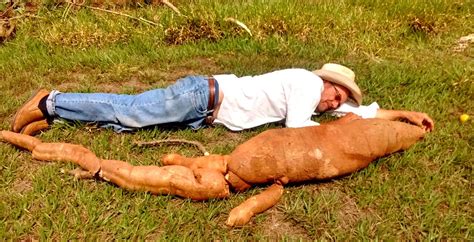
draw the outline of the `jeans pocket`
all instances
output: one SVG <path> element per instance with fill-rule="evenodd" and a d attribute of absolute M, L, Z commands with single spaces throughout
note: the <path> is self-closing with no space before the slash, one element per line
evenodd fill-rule
<path fill-rule="evenodd" d="M 207 111 L 208 101 L 208 97 L 205 93 L 201 92 L 195 92 L 193 96 L 193 102 L 194 108 L 197 113 L 202 116 L 204 116 L 206 115 L 208 110 Z"/>

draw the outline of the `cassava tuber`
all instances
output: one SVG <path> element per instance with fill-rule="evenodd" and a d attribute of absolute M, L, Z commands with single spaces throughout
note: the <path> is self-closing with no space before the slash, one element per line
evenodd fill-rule
<path fill-rule="evenodd" d="M 278 183 L 275 183 L 261 193 L 257 195 L 251 197 L 238 206 L 232 209 L 226 222 L 226 225 L 231 226 L 241 226 L 247 224 L 253 216 L 257 214 L 265 211 L 274 206 L 279 200 L 283 194 L 284 189 L 282 185 Z"/>
<path fill-rule="evenodd" d="M 222 170 L 197 168 L 193 170 L 184 166 L 173 165 L 161 167 L 157 166 L 133 166 L 123 161 L 111 160 L 102 160 L 96 157 L 96 155 L 81 145 L 77 145 L 65 143 L 43 143 L 38 139 L 31 136 L 16 133 L 8 131 L 0 131 L 0 138 L 5 141 L 15 145 L 32 151 L 34 159 L 49 161 L 66 161 L 76 163 L 92 175 L 97 175 L 105 180 L 110 181 L 125 189 L 146 191 L 156 194 L 171 194 L 196 200 L 206 200 L 210 198 L 226 198 L 229 194 L 229 189 L 228 184 L 225 179 Z"/>
<path fill-rule="evenodd" d="M 423 137 L 425 133 L 420 127 L 400 122 L 375 119 L 362 119 L 343 124 L 325 125 L 301 128 L 292 128 L 278 129 L 265 131 L 237 147 L 230 155 L 229 170 L 246 182 L 250 184 L 270 183 L 279 179 L 288 179 L 288 182 L 297 182 L 332 178 L 349 174 L 366 167 L 372 161 L 378 158 L 407 148 Z"/>
<path fill-rule="evenodd" d="M 422 128 L 401 122 L 376 119 L 357 120 L 353 118 L 327 125 L 299 128 L 288 128 L 268 130 L 252 138 L 240 145 L 229 155 L 216 155 L 194 158 L 189 158 L 174 154 L 165 156 L 163 160 L 165 166 L 133 166 L 122 161 L 98 159 L 92 152 L 81 146 L 61 143 L 43 143 L 36 138 L 7 131 L 0 132 L 1 138 L 5 141 L 33 152 L 33 157 L 42 160 L 60 160 L 74 162 L 91 173 L 127 189 L 148 191 L 155 194 L 172 194 L 197 200 L 212 198 L 226 198 L 229 194 L 229 186 L 236 191 L 242 191 L 254 185 L 268 183 L 273 185 L 265 191 L 249 199 L 231 211 L 227 224 L 231 226 L 239 226 L 247 223 L 251 217 L 270 208 L 279 200 L 283 193 L 283 186 L 288 183 L 332 178 L 346 175 L 364 168 L 372 161 L 378 158 L 407 148 L 423 137 L 425 132 Z"/>

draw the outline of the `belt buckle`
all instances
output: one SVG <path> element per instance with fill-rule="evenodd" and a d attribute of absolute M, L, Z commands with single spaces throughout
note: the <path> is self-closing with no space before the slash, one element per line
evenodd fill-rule
<path fill-rule="evenodd" d="M 206 115 L 205 122 L 206 124 L 210 126 L 214 124 L 213 123 L 215 119 L 213 116 L 214 115 L 208 115 L 207 117 Z"/>

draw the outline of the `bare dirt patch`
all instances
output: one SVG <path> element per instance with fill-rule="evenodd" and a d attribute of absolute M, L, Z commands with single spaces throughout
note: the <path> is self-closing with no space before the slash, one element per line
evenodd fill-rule
<path fill-rule="evenodd" d="M 24 193 L 30 191 L 32 188 L 32 183 L 31 179 L 27 179 L 29 180 L 23 180 L 15 181 L 13 186 L 13 190 L 18 193 Z"/>
<path fill-rule="evenodd" d="M 340 198 L 341 200 L 341 205 L 337 218 L 341 227 L 347 229 L 353 228 L 356 223 L 360 220 L 361 215 L 361 211 L 358 206 L 355 200 L 351 197 L 347 195 L 345 195 Z"/>
<path fill-rule="evenodd" d="M 302 240 L 309 240 L 310 238 L 307 232 L 303 227 L 299 226 L 296 222 L 286 219 L 283 213 L 275 208 L 272 208 L 266 212 L 267 218 L 262 225 L 264 228 L 263 234 L 268 238 L 276 240 L 282 239 L 286 237 L 294 238 L 298 238 Z"/>
<path fill-rule="evenodd" d="M 46 163 L 34 160 L 24 157 L 22 160 L 24 161 L 22 165 L 19 168 L 16 173 L 16 177 L 14 181 L 12 186 L 12 190 L 17 193 L 24 193 L 28 192 L 33 189 L 32 188 L 33 181 L 35 172 L 42 166 Z"/>

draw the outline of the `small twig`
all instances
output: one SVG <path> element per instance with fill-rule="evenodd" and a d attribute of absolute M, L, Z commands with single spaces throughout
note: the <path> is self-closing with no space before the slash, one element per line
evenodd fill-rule
<path fill-rule="evenodd" d="M 242 22 L 238 20 L 231 17 L 229 17 L 224 20 L 230 22 L 237 24 L 240 27 L 244 29 L 251 37 L 252 35 L 252 34 L 249 28 Z"/>
<path fill-rule="evenodd" d="M 170 8 L 179 15 L 182 16 L 184 15 L 182 14 L 181 13 L 178 9 L 177 7 L 176 7 L 171 3 L 167 0 L 161 0 L 161 2 Z"/>
<path fill-rule="evenodd" d="M 5 19 L 0 19 L 0 22 L 9 22 L 11 20 L 20 19 L 26 17 L 30 17 L 42 19 L 46 19 L 46 18 L 30 14 L 22 14 L 24 15 L 20 15 Z"/>
<path fill-rule="evenodd" d="M 95 7 L 85 5 L 67 1 L 65 2 L 81 7 L 83 7 L 91 9 L 105 12 L 123 16 L 126 17 L 139 21 L 152 25 L 157 26 L 161 26 L 161 25 L 152 21 L 145 19 L 141 17 L 140 18 L 136 17 L 126 14 L 119 12 L 109 10 Z"/>
<path fill-rule="evenodd" d="M 62 18 L 65 19 L 68 15 L 70 11 L 71 7 L 72 9 L 73 4 L 68 2 L 66 7 L 63 13 Z"/>
<path fill-rule="evenodd" d="M 193 145 L 197 147 L 203 154 L 204 156 L 208 156 L 210 154 L 209 153 L 204 146 L 200 142 L 196 141 L 191 141 L 179 139 L 168 139 L 164 140 L 158 140 L 147 142 L 138 141 L 134 141 L 134 144 L 141 147 L 142 146 L 157 146 L 163 144 L 180 144 L 184 143 Z"/>

